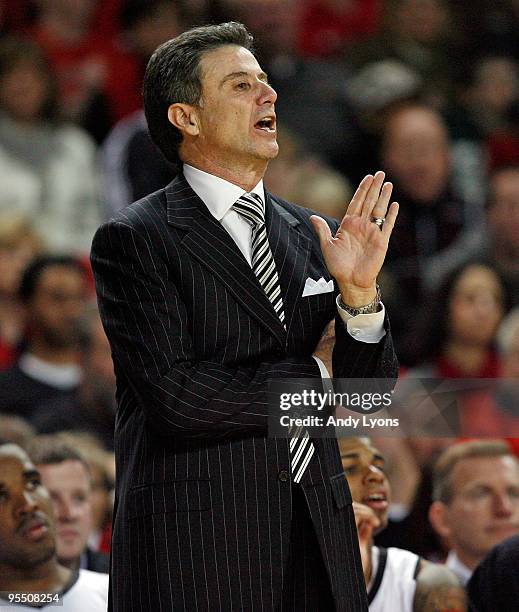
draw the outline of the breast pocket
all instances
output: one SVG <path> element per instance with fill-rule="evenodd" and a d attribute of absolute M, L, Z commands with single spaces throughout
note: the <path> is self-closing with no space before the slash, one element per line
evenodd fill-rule
<path fill-rule="evenodd" d="M 133 519 L 156 514 L 196 512 L 212 509 L 210 480 L 183 480 L 181 481 L 169 481 L 140 486 L 130 489 L 128 497 L 128 518 Z"/>

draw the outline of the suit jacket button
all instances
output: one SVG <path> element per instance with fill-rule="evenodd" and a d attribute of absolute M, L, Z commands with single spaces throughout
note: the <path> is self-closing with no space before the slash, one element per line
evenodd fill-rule
<path fill-rule="evenodd" d="M 287 470 L 281 470 L 278 475 L 278 478 L 280 482 L 285 482 L 289 481 L 289 474 Z"/>

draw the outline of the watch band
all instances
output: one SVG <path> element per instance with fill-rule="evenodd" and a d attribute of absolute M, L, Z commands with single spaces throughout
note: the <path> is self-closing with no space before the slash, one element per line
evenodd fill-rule
<path fill-rule="evenodd" d="M 340 298 L 340 306 L 347 312 L 352 316 L 356 316 L 360 314 L 372 314 L 378 312 L 381 300 L 381 294 L 379 285 L 377 283 L 376 288 L 376 295 L 373 301 L 366 305 L 357 308 L 350 306 L 346 304 Z"/>

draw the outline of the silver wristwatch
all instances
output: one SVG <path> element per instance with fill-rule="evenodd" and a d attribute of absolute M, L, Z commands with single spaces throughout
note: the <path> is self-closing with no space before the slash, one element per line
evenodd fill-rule
<path fill-rule="evenodd" d="M 357 308 L 350 306 L 346 304 L 340 298 L 340 306 L 345 310 L 352 316 L 356 316 L 360 314 L 372 314 L 378 312 L 381 300 L 381 294 L 379 285 L 377 283 L 376 288 L 376 295 L 373 301 L 366 305 Z"/>

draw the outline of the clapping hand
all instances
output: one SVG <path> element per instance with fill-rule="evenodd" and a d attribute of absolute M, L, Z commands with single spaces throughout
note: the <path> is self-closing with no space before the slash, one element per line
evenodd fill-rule
<path fill-rule="evenodd" d="M 338 284 L 343 302 L 353 307 L 358 307 L 369 303 L 376 297 L 376 279 L 384 262 L 390 237 L 398 212 L 398 205 L 395 201 L 389 206 L 393 185 L 389 182 L 384 182 L 385 173 L 379 170 L 374 176 L 368 175 L 362 180 L 350 203 L 338 229 L 334 237 L 325 220 L 315 215 L 310 218 L 319 237 L 322 253 L 329 271 Z"/>

